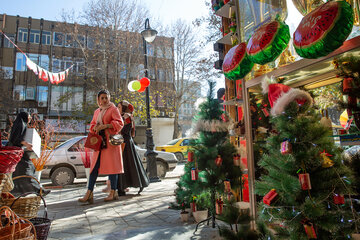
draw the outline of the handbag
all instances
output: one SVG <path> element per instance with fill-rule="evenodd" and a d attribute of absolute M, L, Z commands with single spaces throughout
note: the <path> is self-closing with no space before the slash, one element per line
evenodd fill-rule
<path fill-rule="evenodd" d="M 93 133 L 89 133 L 86 140 L 85 145 L 85 146 L 83 147 L 92 149 L 96 151 L 100 151 L 102 141 L 102 137 L 100 135 Z"/>
<path fill-rule="evenodd" d="M 124 139 L 122 135 L 120 134 L 116 134 L 112 135 L 109 135 L 109 143 L 114 146 L 116 146 L 121 145 L 124 141 Z"/>

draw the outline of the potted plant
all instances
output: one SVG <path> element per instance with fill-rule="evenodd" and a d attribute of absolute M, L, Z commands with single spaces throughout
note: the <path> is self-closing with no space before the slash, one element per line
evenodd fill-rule
<path fill-rule="evenodd" d="M 200 222 L 208 218 L 208 209 L 210 208 L 211 204 L 210 192 L 206 191 L 205 191 L 196 197 L 196 207 L 197 209 L 194 213 L 193 211 L 193 216 L 196 222 Z"/>
<path fill-rule="evenodd" d="M 185 210 L 185 206 L 186 206 L 184 202 L 181 204 L 181 211 L 180 216 L 181 214 L 181 220 L 182 222 L 186 222 L 188 221 L 189 213 L 189 212 Z"/>

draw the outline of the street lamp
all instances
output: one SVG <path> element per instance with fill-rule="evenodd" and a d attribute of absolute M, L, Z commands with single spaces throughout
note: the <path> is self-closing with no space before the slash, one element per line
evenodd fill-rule
<path fill-rule="evenodd" d="M 157 153 L 154 150 L 154 146 L 152 130 L 150 114 L 150 107 L 149 90 L 148 86 L 145 91 L 146 91 L 146 110 L 147 118 L 146 141 L 146 147 L 147 151 L 145 152 L 145 156 L 147 160 L 147 170 L 149 174 L 150 182 L 159 182 L 161 181 L 157 175 L 157 171 L 156 158 Z M 156 39 L 157 31 L 150 28 L 149 20 L 148 17 L 145 21 L 145 30 L 142 31 L 141 34 L 143 38 L 144 54 L 145 58 L 145 62 L 144 66 L 145 70 L 145 77 L 148 78 L 148 68 L 147 63 L 148 65 L 147 52 L 147 42 L 151 43 Z"/>

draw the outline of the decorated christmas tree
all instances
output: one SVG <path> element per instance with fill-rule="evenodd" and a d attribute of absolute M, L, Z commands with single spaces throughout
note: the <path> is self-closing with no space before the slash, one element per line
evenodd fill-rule
<path fill-rule="evenodd" d="M 234 146 L 229 142 L 228 133 L 228 127 L 229 123 L 223 121 L 224 117 L 222 107 L 217 99 L 213 98 L 214 92 L 214 83 L 209 81 L 209 94 L 206 101 L 200 104 L 198 113 L 194 120 L 193 134 L 194 134 L 190 150 L 187 164 L 185 166 L 185 172 L 177 184 L 178 188 L 175 191 L 178 205 L 183 201 L 191 201 L 192 197 L 201 194 L 201 192 L 206 191 L 211 193 L 211 200 L 210 214 L 213 219 L 213 227 L 215 227 L 215 210 L 216 198 L 224 194 L 240 192 L 242 171 L 239 166 L 234 165 L 234 157 L 236 157 L 237 152 Z"/>
<path fill-rule="evenodd" d="M 328 128 L 319 123 L 320 117 L 311 107 L 313 101 L 309 94 L 304 91 L 296 89 L 280 84 L 266 85 L 262 87 L 267 92 L 271 107 L 271 122 L 275 130 L 267 140 L 266 151 L 259 164 L 267 173 L 261 176 L 260 180 L 256 182 L 256 193 L 263 197 L 258 209 L 259 221 L 265 222 L 267 226 L 275 231 L 277 239 L 292 239 L 296 240 L 309 239 L 349 239 L 351 234 L 353 221 L 355 214 L 350 208 L 351 202 L 351 183 L 349 170 L 342 164 L 341 149 L 335 146 L 330 136 L 331 132 Z M 275 239 L 269 236 L 264 239 Z"/>

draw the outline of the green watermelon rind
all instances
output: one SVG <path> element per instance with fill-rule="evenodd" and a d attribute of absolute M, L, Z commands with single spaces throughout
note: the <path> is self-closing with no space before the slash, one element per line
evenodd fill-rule
<path fill-rule="evenodd" d="M 244 78 L 252 69 L 254 65 L 255 64 L 251 61 L 246 52 L 245 51 L 245 55 L 243 58 L 235 67 L 228 71 L 224 71 L 224 74 L 226 78 L 232 80 L 236 80 Z"/>
<path fill-rule="evenodd" d="M 350 4 L 344 1 L 338 1 L 339 11 L 338 15 L 334 21 L 329 29 L 331 29 L 330 31 L 326 31 L 323 36 L 313 43 L 308 45 L 305 47 L 300 47 L 294 44 L 295 51 L 302 57 L 305 58 L 313 59 L 328 55 L 330 53 L 340 47 L 350 34 L 352 30 L 354 18 L 354 14 Z M 336 36 L 336 39 L 331 38 L 326 36 Z M 343 28 L 337 27 L 333 27 L 335 24 Z"/>
<path fill-rule="evenodd" d="M 275 33 L 273 38 L 262 50 L 255 54 L 249 54 L 249 58 L 255 63 L 262 65 L 273 61 L 277 59 L 278 57 L 286 48 L 287 47 L 291 37 L 290 36 L 289 26 L 284 23 L 278 20 L 279 26 L 276 33 Z M 279 44 L 274 44 L 274 43 L 278 43 Z"/>

